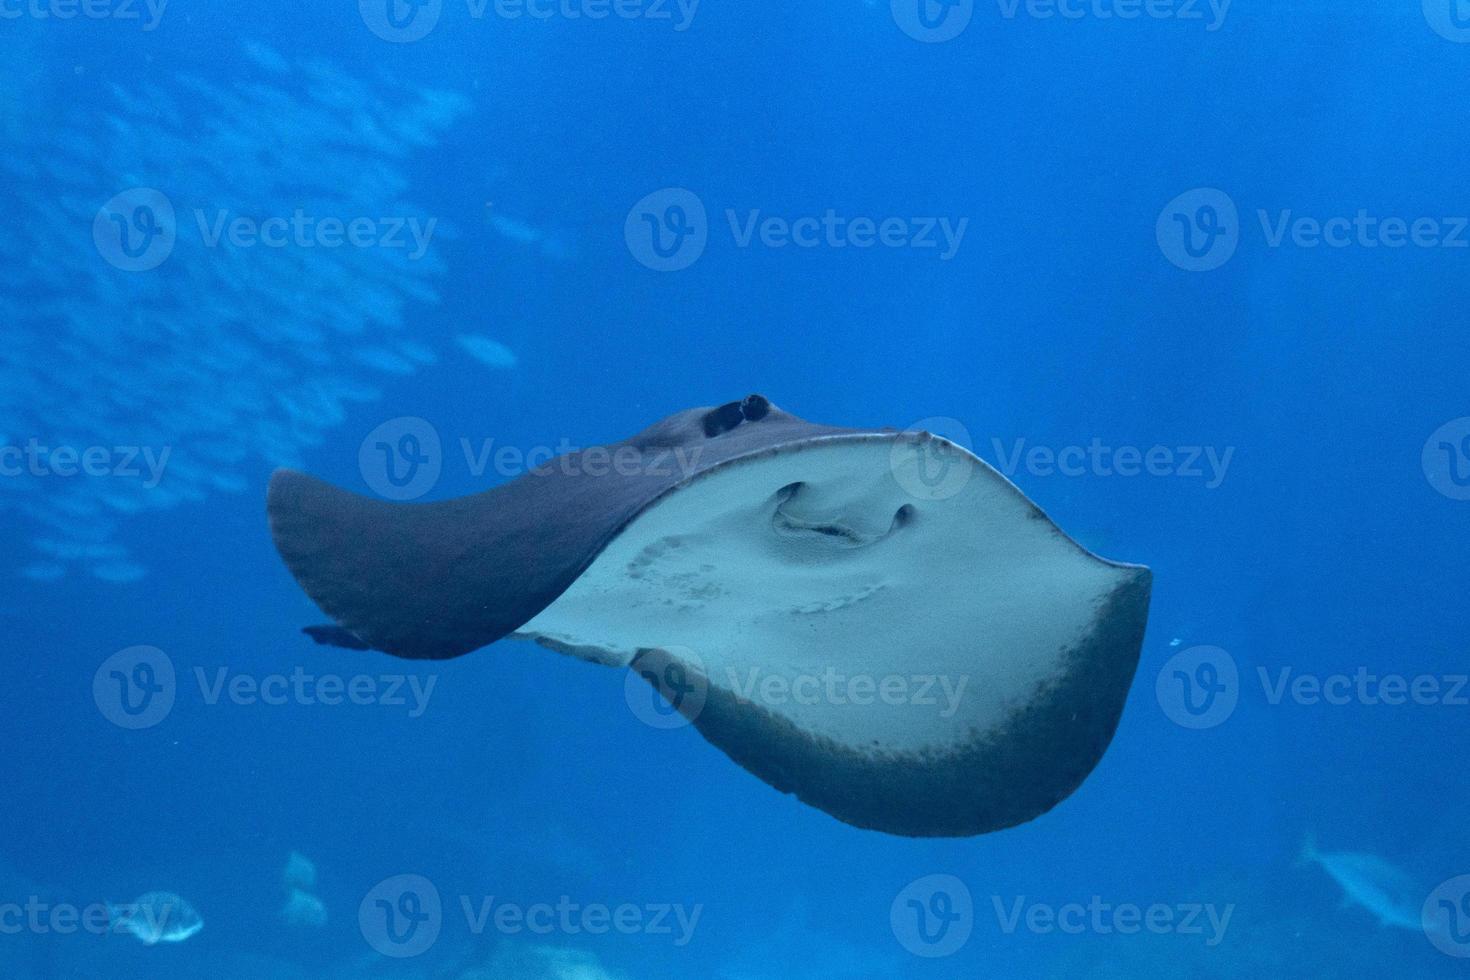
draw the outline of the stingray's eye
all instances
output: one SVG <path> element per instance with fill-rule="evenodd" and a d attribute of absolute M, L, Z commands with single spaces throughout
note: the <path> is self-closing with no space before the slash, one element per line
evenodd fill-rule
<path fill-rule="evenodd" d="M 757 394 L 749 394 L 741 404 L 741 410 L 745 421 L 759 421 L 767 416 L 771 408 L 771 404 L 764 396 Z"/>
<path fill-rule="evenodd" d="M 714 437 L 737 427 L 747 419 L 740 402 L 731 402 L 710 411 L 703 418 L 703 429 L 706 437 Z"/>

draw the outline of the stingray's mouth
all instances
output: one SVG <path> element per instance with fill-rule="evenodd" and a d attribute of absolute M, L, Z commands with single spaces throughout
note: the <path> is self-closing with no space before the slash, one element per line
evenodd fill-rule
<path fill-rule="evenodd" d="M 798 500 L 808 485 L 797 481 L 782 487 L 773 497 L 775 504 L 771 521 L 773 530 L 779 535 L 814 541 L 822 541 L 842 547 L 866 547 L 882 541 L 913 520 L 916 512 L 912 504 L 903 504 L 893 514 L 887 527 L 883 531 L 865 530 L 848 515 L 822 516 L 801 516 L 792 512 L 799 508 Z"/>

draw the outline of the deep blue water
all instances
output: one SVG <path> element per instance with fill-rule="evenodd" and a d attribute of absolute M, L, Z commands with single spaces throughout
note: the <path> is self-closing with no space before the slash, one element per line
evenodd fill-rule
<path fill-rule="evenodd" d="M 1470 945 L 1465 749 L 1470 746 L 1465 609 L 1470 491 L 1464 142 L 1470 25 L 1458 0 L 1358 10 L 1238 1 L 1223 12 L 1162 2 L 1127 20 L 1121 0 L 1068 7 L 1078 18 L 978 2 L 962 32 L 940 42 L 883 2 L 772 8 L 712 3 L 637 17 L 506 16 L 445 0 L 424 37 L 395 41 L 374 4 L 166 6 L 152 30 L 146 6 L 100 5 L 95 19 L 30 0 L 0 4 L 0 330 L 0 446 L 170 450 L 160 480 L 10 469 L 0 479 L 1 625 L 10 682 L 0 703 L 0 976 L 23 978 L 324 977 L 1437 977 L 1463 974 Z M 270 471 L 284 464 L 371 495 L 359 449 L 379 425 L 420 417 L 441 437 L 441 474 L 420 500 L 452 499 L 510 478 L 471 466 L 461 448 L 612 443 L 665 415 L 758 392 L 799 416 L 832 425 L 901 428 L 938 416 L 1089 549 L 1154 568 L 1156 590 L 1137 675 L 1110 750 L 1076 794 L 1029 824 L 976 838 L 912 839 L 853 828 L 762 784 L 689 729 L 656 731 L 628 709 L 621 674 L 509 640 L 451 662 L 418 662 L 312 645 L 297 629 L 324 619 L 275 555 L 262 507 Z M 198 219 L 292 217 L 435 221 L 427 249 L 210 243 Z M 158 890 L 183 895 L 207 925 L 184 942 L 155 945 L 22 919 L 23 907 L 84 909 Z M 432 682 L 426 706 L 209 698 L 197 679 L 293 674 Z M 698 910 L 691 931 L 473 928 L 460 905 L 498 903 Z M 158 648 L 176 672 L 171 711 L 146 728 L 127 729 L 93 682 L 113 655 L 138 645 Z M 963 231 L 952 247 L 772 244 L 740 230 L 755 217 L 820 218 L 830 213 L 916 234 L 927 224 Z M 380 882 L 406 873 L 431 881 L 444 905 L 438 940 L 415 957 L 383 957 L 370 900 Z M 1449 910 L 1443 931 L 1385 924 L 1297 852 L 1308 836 L 1374 881 L 1413 882 L 1384 908 Z M 107 214 L 135 215 L 134 188 L 149 188 L 174 208 L 177 240 L 154 268 L 135 269 Z M 684 268 L 664 272 L 637 216 L 671 217 L 669 189 L 685 189 L 705 210 Z M 282 869 L 293 850 L 312 860 L 325 924 L 286 922 Z M 1189 705 L 1235 703 L 1196 728 L 1174 692 L 1204 661 L 1237 669 L 1220 691 L 1184 690 Z M 1017 449 L 1108 448 L 1068 471 L 1014 460 Z M 1306 692 L 1272 697 L 1282 675 L 1314 681 L 1361 675 L 1328 704 Z M 1119 473 L 1118 448 L 1172 451 L 1156 472 Z M 515 355 L 495 365 L 469 355 L 458 336 L 490 338 Z M 1163 908 L 1174 925 L 1130 930 L 1122 908 Z M 917 881 L 930 915 L 957 908 L 955 922 L 917 921 L 904 896 Z M 1385 704 L 1384 676 L 1419 684 L 1422 696 Z M 428 28 L 436 9 L 401 6 L 406 31 Z M 930 6 L 940 33 L 966 11 Z M 935 613 L 911 610 L 916 649 Z"/>

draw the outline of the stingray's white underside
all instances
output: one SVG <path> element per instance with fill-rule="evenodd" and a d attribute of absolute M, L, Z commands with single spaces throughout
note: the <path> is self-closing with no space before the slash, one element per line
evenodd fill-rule
<path fill-rule="evenodd" d="M 724 464 L 667 493 L 622 531 L 568 590 L 518 632 L 599 662 L 627 665 L 642 650 L 662 648 L 702 668 L 710 686 L 728 689 L 813 734 L 866 753 L 939 754 L 986 734 L 1002 734 L 1007 721 L 1067 668 L 1064 656 L 1091 631 L 1103 601 L 1133 572 L 1090 555 L 1062 533 L 999 473 L 960 447 L 933 436 L 893 435 L 836 436 L 788 446 Z"/>

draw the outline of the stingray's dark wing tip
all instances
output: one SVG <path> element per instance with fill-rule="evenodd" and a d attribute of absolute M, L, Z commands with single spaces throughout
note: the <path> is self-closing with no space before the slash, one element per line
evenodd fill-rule
<path fill-rule="evenodd" d="M 312 638 L 316 644 L 354 650 L 372 650 L 371 646 L 350 630 L 335 624 L 326 624 L 304 627 L 301 632 Z"/>

